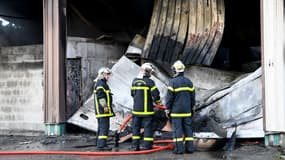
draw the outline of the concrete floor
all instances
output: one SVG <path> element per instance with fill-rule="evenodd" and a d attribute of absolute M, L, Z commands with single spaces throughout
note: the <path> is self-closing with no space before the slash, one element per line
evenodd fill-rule
<path fill-rule="evenodd" d="M 113 159 L 120 160 L 142 159 L 155 160 L 170 160 L 174 159 L 183 160 L 193 159 L 198 160 L 219 159 L 228 159 L 251 160 L 260 160 L 258 159 L 270 160 L 281 159 L 282 155 L 279 148 L 268 147 L 264 147 L 263 141 L 250 141 L 243 141 L 236 144 L 235 150 L 230 153 L 227 158 L 223 155 L 226 153 L 222 151 L 222 148 L 218 148 L 214 151 L 198 151 L 192 154 L 174 155 L 171 150 L 166 150 L 144 155 L 111 156 L 88 156 L 66 155 L 0 155 L 0 160 L 47 160 L 45 159 L 54 160 L 79 160 L 100 159 L 109 160 Z M 80 151 L 89 152 L 96 151 L 96 148 L 93 144 L 95 140 L 95 136 L 87 134 L 81 134 L 79 135 L 66 135 L 61 137 L 53 138 L 48 138 L 44 136 L 29 137 L 23 136 L 0 136 L 0 152 L 11 151 Z M 118 150 L 123 151 L 127 151 L 130 146 L 130 142 L 125 142 L 127 143 L 120 144 L 119 148 L 113 148 L 113 151 Z M 110 146 L 114 146 L 111 143 Z"/>

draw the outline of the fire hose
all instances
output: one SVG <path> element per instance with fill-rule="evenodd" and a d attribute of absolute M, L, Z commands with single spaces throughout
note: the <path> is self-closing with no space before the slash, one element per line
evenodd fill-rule
<path fill-rule="evenodd" d="M 117 152 L 113 151 L 104 152 L 100 152 L 72 151 L 4 151 L 0 152 L 0 156 L 3 155 L 73 155 L 92 156 L 105 156 L 124 155 L 130 155 L 147 154 L 151 153 L 168 149 L 173 149 L 173 143 L 172 145 L 173 140 L 156 140 L 155 139 L 154 144 L 166 143 L 168 143 L 168 144 L 164 146 L 159 145 L 155 145 L 152 147 L 154 148 L 149 150 L 135 151 L 121 151 Z M 132 115 L 129 115 L 122 124 L 119 128 L 119 132 L 121 132 L 125 127 L 132 117 Z M 154 107 L 161 109 L 165 109 L 165 106 L 157 105 Z"/>
<path fill-rule="evenodd" d="M 149 150 L 135 151 L 129 151 L 111 152 L 113 151 L 107 152 L 95 152 L 77 151 L 4 151 L 0 152 L 0 155 L 76 155 L 95 156 L 104 156 L 123 155 L 132 155 L 143 154 L 147 154 L 151 153 L 168 149 L 173 149 L 173 145 L 171 144 L 169 144 L 165 146 L 154 146 L 154 148 Z M 164 143 L 168 143 L 171 141 L 164 141 L 166 142 L 161 142 Z"/>

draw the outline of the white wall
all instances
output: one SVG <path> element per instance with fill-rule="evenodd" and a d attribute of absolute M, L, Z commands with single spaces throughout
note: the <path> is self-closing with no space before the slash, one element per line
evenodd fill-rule
<path fill-rule="evenodd" d="M 264 101 L 265 105 L 264 112 L 265 121 L 264 123 L 265 127 L 265 131 L 272 132 L 276 131 L 279 132 L 285 132 L 285 68 L 284 40 L 284 4 L 283 0 L 261 0 L 261 21 L 262 43 L 262 59 L 263 67 Z"/>

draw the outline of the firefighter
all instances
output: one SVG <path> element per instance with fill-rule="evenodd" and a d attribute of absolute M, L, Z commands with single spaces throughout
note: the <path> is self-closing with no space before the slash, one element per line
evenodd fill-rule
<path fill-rule="evenodd" d="M 110 123 L 110 117 L 111 117 L 115 116 L 112 107 L 112 95 L 109 87 L 107 83 L 110 77 L 111 71 L 108 67 L 103 67 L 99 69 L 97 78 L 95 80 L 94 92 L 95 108 L 95 114 L 98 121 L 98 125 L 97 140 L 97 147 L 99 151 L 109 151 L 113 149 L 107 146 L 107 141 Z"/>
<path fill-rule="evenodd" d="M 174 78 L 169 81 L 168 92 L 167 91 L 166 105 L 167 109 L 165 110 L 166 114 L 171 120 L 172 127 L 173 133 L 173 142 L 175 146 L 173 152 L 174 154 L 193 153 L 194 149 L 193 140 L 193 134 L 191 125 L 192 121 L 191 119 L 192 111 L 193 107 L 195 103 L 195 88 L 193 85 L 192 81 L 184 76 L 185 65 L 179 60 L 173 64 L 171 68 L 174 74 Z"/>
<path fill-rule="evenodd" d="M 134 104 L 132 112 L 133 117 L 132 124 L 132 130 L 133 134 L 132 141 L 132 149 L 136 151 L 141 150 L 145 150 L 152 149 L 153 141 L 153 125 L 152 127 L 153 121 L 154 112 L 153 103 L 161 104 L 159 103 L 161 103 L 159 91 L 155 85 L 154 81 L 150 79 L 151 76 L 154 70 L 153 69 L 152 65 L 149 63 L 145 63 L 141 65 L 139 75 L 133 80 L 131 90 L 131 95 L 133 99 Z M 143 146 L 140 149 L 140 128 L 144 128 Z"/>

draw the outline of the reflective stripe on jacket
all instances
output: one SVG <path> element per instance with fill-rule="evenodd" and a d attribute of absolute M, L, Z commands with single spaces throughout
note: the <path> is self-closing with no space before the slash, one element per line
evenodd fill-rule
<path fill-rule="evenodd" d="M 168 110 L 171 112 L 170 116 L 173 117 L 188 117 L 192 115 L 192 108 L 195 104 L 195 88 L 193 85 L 192 81 L 185 77 L 183 73 L 180 73 L 179 75 L 174 78 L 170 80 L 168 88 L 167 99 L 166 105 Z"/>
<path fill-rule="evenodd" d="M 94 95 L 95 111 L 96 118 L 105 117 L 110 117 L 114 116 L 114 113 L 112 107 L 112 98 L 110 89 L 108 85 L 107 86 L 107 81 L 104 79 L 100 79 L 102 80 L 98 80 L 95 86 L 93 91 Z M 102 98 L 104 98 L 106 101 L 109 112 L 108 113 L 104 113 L 104 106 L 101 106 L 98 100 Z"/>
<path fill-rule="evenodd" d="M 131 92 L 132 98 L 133 96 L 134 104 L 132 113 L 137 116 L 147 116 L 152 115 L 154 114 L 153 105 L 153 100 L 157 103 L 161 102 L 160 101 L 159 91 L 155 85 L 154 81 L 149 78 L 145 76 L 141 79 L 139 78 L 135 78 L 132 83 Z"/>

